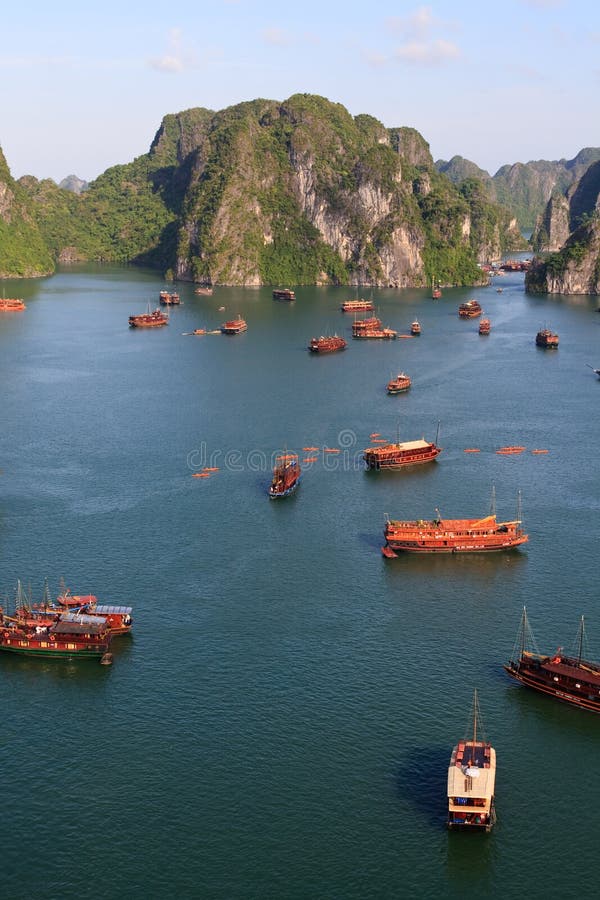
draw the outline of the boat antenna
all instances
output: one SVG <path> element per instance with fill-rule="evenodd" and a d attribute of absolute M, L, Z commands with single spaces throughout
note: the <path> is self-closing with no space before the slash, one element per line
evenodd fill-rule
<path fill-rule="evenodd" d="M 495 485 L 492 485 L 492 489 L 490 507 L 490 516 L 496 516 L 496 494 Z"/>

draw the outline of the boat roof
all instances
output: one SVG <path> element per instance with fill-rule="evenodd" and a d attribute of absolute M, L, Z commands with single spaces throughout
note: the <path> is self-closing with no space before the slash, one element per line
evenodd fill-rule
<path fill-rule="evenodd" d="M 84 617 L 90 621 L 83 622 L 67 620 L 63 617 L 60 621 L 51 626 L 49 630 L 53 633 L 64 634 L 98 634 L 106 631 L 106 619 L 99 617 Z"/>
<path fill-rule="evenodd" d="M 600 688 L 600 675 L 597 668 L 593 669 L 594 663 L 586 663 L 583 659 L 579 665 L 576 660 L 573 660 L 573 665 L 568 664 L 571 660 L 561 656 L 561 663 L 552 663 L 552 656 L 542 662 L 542 668 L 553 674 L 563 675 L 563 676 L 576 679 Z"/>
<path fill-rule="evenodd" d="M 117 614 L 130 615 L 132 612 L 132 607 L 125 606 L 109 605 L 96 605 L 96 612 L 102 615 Z"/>
<path fill-rule="evenodd" d="M 399 443 L 390 443 L 377 447 L 371 447 L 367 448 L 368 452 L 380 452 L 399 451 L 423 449 L 429 448 L 432 444 L 424 439 Z"/>
<path fill-rule="evenodd" d="M 473 766 L 469 767 L 466 763 L 460 766 L 450 765 L 448 771 L 447 791 L 449 798 L 454 796 L 491 799 L 494 795 L 496 767 L 496 756 L 494 748 L 490 746 L 489 769 L 482 766 Z M 463 759 L 468 761 L 468 742 Z M 470 776 L 466 773 L 478 773 Z M 459 745 L 453 749 L 458 750 Z"/>

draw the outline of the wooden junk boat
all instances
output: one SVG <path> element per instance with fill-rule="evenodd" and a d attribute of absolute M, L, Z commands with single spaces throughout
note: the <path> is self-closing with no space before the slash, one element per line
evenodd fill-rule
<path fill-rule="evenodd" d="M 175 292 L 161 291 L 159 295 L 160 305 L 180 305 L 181 302 L 179 294 Z"/>
<path fill-rule="evenodd" d="M 442 450 L 433 442 L 428 442 L 423 438 L 419 440 L 394 443 L 387 443 L 380 446 L 372 446 L 365 449 L 363 453 L 363 459 L 368 469 L 380 470 L 385 469 L 395 469 L 417 464 L 423 464 L 434 460 Z"/>
<path fill-rule="evenodd" d="M 442 519 L 437 511 L 434 520 L 417 520 L 405 521 L 388 519 L 384 530 L 385 544 L 381 551 L 385 557 L 392 558 L 399 552 L 430 553 L 456 553 L 487 552 L 507 550 L 517 547 L 528 541 L 528 535 L 523 532 L 520 519 L 506 522 L 497 522 L 496 515 L 492 514 L 480 519 Z"/>
<path fill-rule="evenodd" d="M 557 348 L 559 344 L 559 335 L 546 328 L 540 330 L 536 335 L 536 345 L 545 348 Z"/>
<path fill-rule="evenodd" d="M 169 321 L 168 315 L 164 313 L 158 308 L 151 312 L 148 305 L 147 313 L 129 316 L 129 327 L 136 327 L 145 328 L 158 327 L 168 325 Z"/>
<path fill-rule="evenodd" d="M 352 327 L 352 334 L 353 338 L 362 339 L 394 339 L 398 336 L 396 331 L 383 326 L 379 318 L 375 317 L 370 317 L 365 319 L 358 319 L 353 322 Z"/>
<path fill-rule="evenodd" d="M 422 335 L 421 334 L 421 328 L 420 323 L 416 320 L 415 320 L 411 323 L 411 327 L 410 329 L 411 335 L 416 336 Z"/>
<path fill-rule="evenodd" d="M 0 312 L 4 311 L 6 312 L 21 311 L 26 309 L 26 305 L 22 299 L 12 298 L 0 298 Z"/>
<path fill-rule="evenodd" d="M 221 333 L 231 335 L 239 334 L 246 331 L 248 326 L 245 320 L 238 315 L 238 317 L 232 320 L 230 320 L 222 324 L 220 328 Z"/>
<path fill-rule="evenodd" d="M 133 624 L 132 613 L 132 607 L 98 603 L 96 595 L 73 595 L 67 587 L 61 586 L 61 590 L 54 603 L 51 598 L 47 582 L 44 587 L 43 600 L 38 603 L 32 603 L 25 595 L 19 582 L 15 604 L 16 609 L 15 614 L 17 618 L 30 624 L 43 625 L 48 623 L 67 613 L 71 613 L 102 618 L 106 621 L 107 627 L 112 635 L 130 633 Z"/>
<path fill-rule="evenodd" d="M 298 455 L 286 453 L 276 458 L 276 464 L 273 471 L 273 478 L 269 490 L 269 498 L 274 499 L 286 497 L 296 489 L 301 479 L 301 470 L 298 461 Z"/>
<path fill-rule="evenodd" d="M 490 319 L 486 317 L 481 319 L 478 330 L 480 335 L 489 335 L 491 330 L 491 323 Z"/>
<path fill-rule="evenodd" d="M 12 617 L 0 612 L 0 650 L 19 654 L 50 658 L 70 658 L 93 659 L 102 658 L 108 652 L 112 635 L 105 618 L 69 612 L 58 613 L 53 618 L 42 621 L 18 614 Z"/>
<path fill-rule="evenodd" d="M 318 338 L 312 338 L 308 347 L 309 351 L 316 353 L 325 353 L 334 352 L 346 349 L 347 343 L 344 339 L 336 335 L 331 336 L 322 336 Z"/>
<path fill-rule="evenodd" d="M 273 299 L 277 300 L 286 301 L 293 301 L 296 299 L 295 292 L 290 289 L 277 289 L 272 292 Z"/>
<path fill-rule="evenodd" d="M 460 318 L 474 318 L 480 316 L 482 312 L 481 306 L 477 300 L 469 300 L 459 305 L 458 312 Z"/>
<path fill-rule="evenodd" d="M 374 308 L 374 303 L 370 298 L 369 300 L 360 298 L 360 299 L 347 300 L 342 303 L 340 309 L 344 312 L 367 311 L 372 311 Z"/>
<path fill-rule="evenodd" d="M 432 298 L 435 299 L 440 299 L 442 295 L 442 292 L 439 283 L 433 282 L 432 283 Z"/>
<path fill-rule="evenodd" d="M 555 653 L 548 655 L 540 654 L 535 642 L 528 619 L 525 607 L 511 658 L 504 668 L 509 675 L 525 685 L 545 694 L 583 709 L 600 712 L 600 664 L 584 659 L 585 645 L 584 617 L 581 617 L 574 653 L 568 655 L 559 647 Z"/>
<path fill-rule="evenodd" d="M 389 381 L 387 385 L 387 393 L 391 395 L 401 393 L 407 391 L 411 385 L 411 380 L 409 376 L 403 372 L 399 372 L 397 376 Z"/>
<path fill-rule="evenodd" d="M 476 690 L 473 697 L 472 725 L 470 736 L 454 746 L 451 754 L 447 780 L 448 814 L 447 823 L 449 829 L 464 830 L 476 830 L 490 832 L 496 820 L 495 794 L 496 754 L 490 743 L 485 740 L 481 731 L 481 719 Z"/>

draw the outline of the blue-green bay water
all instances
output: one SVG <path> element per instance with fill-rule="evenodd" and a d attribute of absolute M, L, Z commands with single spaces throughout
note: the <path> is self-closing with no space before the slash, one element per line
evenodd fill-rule
<path fill-rule="evenodd" d="M 298 288 L 296 303 L 273 302 L 270 289 L 215 289 L 213 297 L 194 296 L 192 286 L 178 285 L 184 305 L 171 311 L 170 326 L 152 332 L 128 329 L 128 316 L 156 303 L 162 284 L 152 272 L 116 267 L 73 267 L 45 280 L 7 283 L 6 296 L 24 296 L 27 311 L 0 317 L 0 592 L 12 598 L 18 577 L 39 597 L 46 576 L 55 595 L 62 576 L 73 591 L 134 607 L 134 634 L 114 641 L 114 666 L 0 657 L 3 893 L 9 898 L 374 898 L 502 895 L 507 898 L 594 894 L 598 823 L 600 720 L 522 688 L 503 674 L 525 603 L 540 647 L 570 646 L 584 613 L 593 656 L 600 657 L 597 548 L 600 499 L 600 382 L 585 364 L 600 367 L 600 317 L 594 297 L 528 297 L 520 274 L 497 278 L 489 288 L 446 290 L 439 302 L 424 291 L 375 291 L 374 298 L 383 322 L 406 334 L 415 316 L 422 324 L 422 337 L 385 343 L 350 340 L 351 317 L 338 311 L 347 289 Z M 530 542 L 519 552 L 490 556 L 382 559 L 383 518 L 486 515 L 494 484 L 499 516 L 514 518 L 519 489 Z M 490 836 L 446 833 L 446 772 L 451 747 L 465 732 L 474 687 L 478 687 L 485 728 L 498 753 L 497 826 Z M 436 463 L 401 473 L 365 473 L 358 459 L 371 434 L 434 439 L 439 420 L 442 453 Z M 267 498 L 272 454 L 305 446 L 342 447 L 340 455 L 320 453 L 294 496 L 275 503 Z M 332 330 L 349 337 L 346 352 L 315 358 L 305 350 L 310 338 Z M 458 303 L 475 296 L 493 321 L 490 337 L 479 337 L 476 322 L 457 318 Z M 249 321 L 243 336 L 182 336 L 197 327 L 213 328 L 239 312 Z M 535 348 L 535 332 L 546 324 L 561 335 L 557 352 Z M 384 385 L 401 369 L 413 378 L 410 392 L 389 398 Z M 527 452 L 510 458 L 493 452 L 503 444 L 525 444 Z M 220 467 L 209 480 L 190 477 L 204 464 Z"/>

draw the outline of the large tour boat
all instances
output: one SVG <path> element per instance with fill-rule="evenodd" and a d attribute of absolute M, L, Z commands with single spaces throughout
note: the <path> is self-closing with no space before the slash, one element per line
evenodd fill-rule
<path fill-rule="evenodd" d="M 379 318 L 374 316 L 364 319 L 356 319 L 352 325 L 352 334 L 353 338 L 362 339 L 395 339 L 397 336 L 397 331 L 383 326 Z"/>
<path fill-rule="evenodd" d="M 387 469 L 395 469 L 418 464 L 422 464 L 434 461 L 442 450 L 437 444 L 439 436 L 439 425 L 435 443 L 424 439 L 402 442 L 391 442 L 365 448 L 362 455 L 368 469 L 380 470 Z"/>
<path fill-rule="evenodd" d="M 482 312 L 481 306 L 477 300 L 469 300 L 459 305 L 458 312 L 460 318 L 474 318 L 480 316 Z"/>
<path fill-rule="evenodd" d="M 269 495 L 271 499 L 283 498 L 292 493 L 297 487 L 301 479 L 301 471 L 298 460 L 298 455 L 286 453 L 276 458 L 276 464 L 273 471 L 273 478 L 269 490 Z"/>
<path fill-rule="evenodd" d="M 387 393 L 392 395 L 407 391 L 411 385 L 411 379 L 406 373 L 400 372 L 397 376 L 389 381 L 387 385 Z"/>
<path fill-rule="evenodd" d="M 527 542 L 529 536 L 523 532 L 520 518 L 512 521 L 498 522 L 495 513 L 479 519 L 442 519 L 438 512 L 433 520 L 387 520 L 384 531 L 385 544 L 381 551 L 385 557 L 392 558 L 399 552 L 428 553 L 463 553 L 504 551 L 515 548 Z"/>
<path fill-rule="evenodd" d="M 455 745 L 451 754 L 447 780 L 448 814 L 447 823 L 449 829 L 464 830 L 476 830 L 490 832 L 496 820 L 495 795 L 496 752 L 482 733 L 481 718 L 476 690 L 473 697 L 472 724 L 469 736 Z"/>
<path fill-rule="evenodd" d="M 160 304 L 163 305 L 180 305 L 181 302 L 179 294 L 175 292 L 169 292 L 165 290 L 160 292 L 159 296 Z"/>
<path fill-rule="evenodd" d="M 529 624 L 526 610 L 524 607 L 519 630 L 511 658 L 504 668 L 509 675 L 528 687 L 545 694 L 583 709 L 600 712 L 600 664 L 584 658 L 585 646 L 584 618 L 581 616 L 575 651 L 570 654 L 565 654 L 560 646 L 554 654 L 544 655 L 539 652 Z"/>
<path fill-rule="evenodd" d="M 111 633 L 104 618 L 68 612 L 56 616 L 54 620 L 44 623 L 32 623 L 25 619 L 0 614 L 0 650 L 25 655 L 52 658 L 70 658 L 91 659 L 104 657 L 110 647 Z"/>
<path fill-rule="evenodd" d="M 559 344 L 559 335 L 546 328 L 540 330 L 536 335 L 536 345 L 543 348 L 557 348 Z"/>
<path fill-rule="evenodd" d="M 0 312 L 4 311 L 9 312 L 17 311 L 21 311 L 26 309 L 26 305 L 22 299 L 12 298 L 0 298 Z"/>
<path fill-rule="evenodd" d="M 129 326 L 132 327 L 146 328 L 157 327 L 168 325 L 169 321 L 168 315 L 164 313 L 158 308 L 151 312 L 148 304 L 147 312 L 143 314 L 129 316 Z"/>
<path fill-rule="evenodd" d="M 286 301 L 293 301 L 296 299 L 295 292 L 290 289 L 277 289 L 272 291 L 273 299 L 277 300 Z"/>
<path fill-rule="evenodd" d="M 322 336 L 318 338 L 312 338 L 308 347 L 309 350 L 314 353 L 325 353 L 334 352 L 346 349 L 347 343 L 344 339 L 336 335 L 331 336 Z"/>
<path fill-rule="evenodd" d="M 238 317 L 232 320 L 230 320 L 222 324 L 220 328 L 221 333 L 229 335 L 235 335 L 246 331 L 248 327 L 246 321 L 238 315 Z"/>
<path fill-rule="evenodd" d="M 96 595 L 74 595 L 61 582 L 61 591 L 53 603 L 46 580 L 41 603 L 33 602 L 26 596 L 19 581 L 15 603 L 15 616 L 23 622 L 32 625 L 45 625 L 54 621 L 68 613 L 73 613 L 100 618 L 106 621 L 108 629 L 112 635 L 130 633 L 133 624 L 132 613 L 132 607 L 98 603 Z"/>
<path fill-rule="evenodd" d="M 374 308 L 374 302 L 370 299 L 357 298 L 359 299 L 348 300 L 343 302 L 340 307 L 343 312 L 368 311 L 372 311 Z"/>

